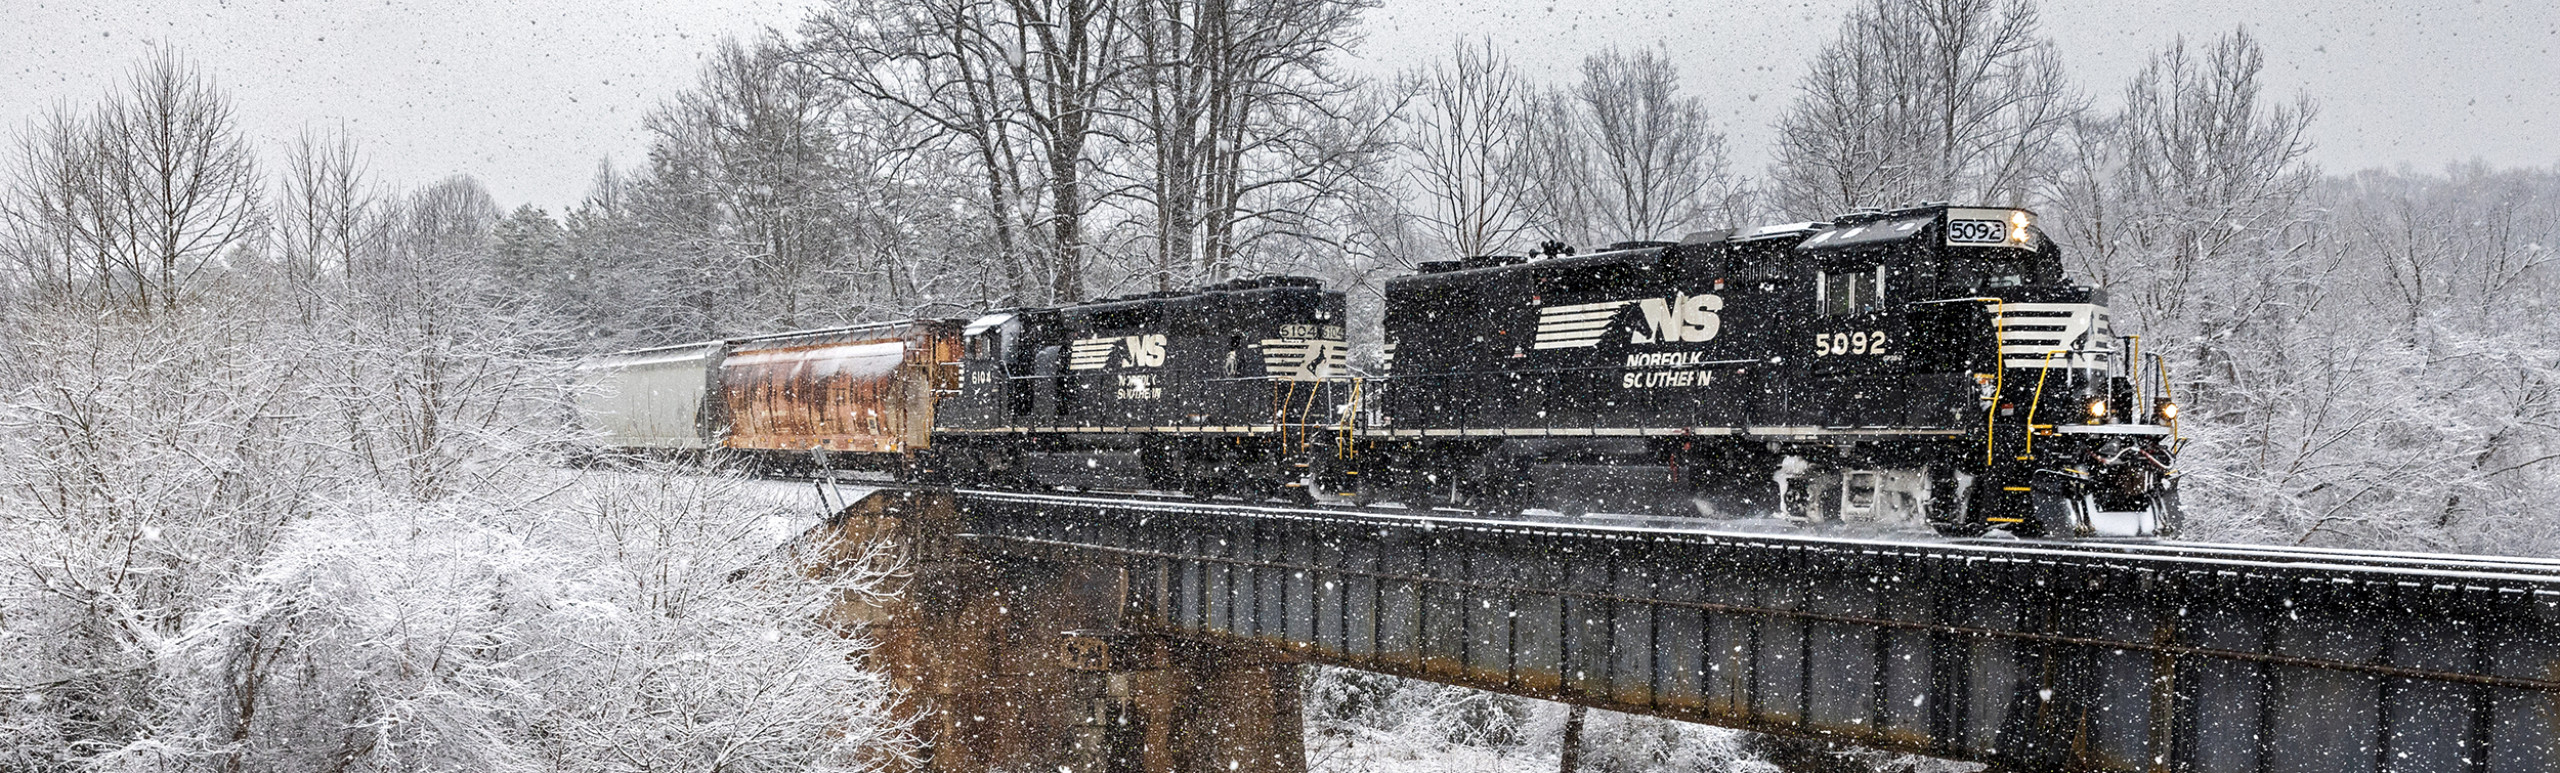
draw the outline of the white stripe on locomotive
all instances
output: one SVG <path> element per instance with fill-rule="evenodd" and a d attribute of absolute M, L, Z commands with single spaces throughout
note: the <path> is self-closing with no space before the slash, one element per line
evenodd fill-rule
<path fill-rule="evenodd" d="M 2109 329 L 2107 308 L 2087 303 L 2012 303 L 2001 305 L 1993 323 L 1998 333 L 2003 365 L 2012 368 L 2102 368 L 2114 357 L 2115 341 Z"/>

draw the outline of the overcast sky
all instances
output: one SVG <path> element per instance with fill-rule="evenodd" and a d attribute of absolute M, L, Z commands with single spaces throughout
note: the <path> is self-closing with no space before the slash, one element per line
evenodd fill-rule
<path fill-rule="evenodd" d="M 502 202 L 558 207 L 576 202 L 603 156 L 628 166 L 645 154 L 641 115 L 690 81 L 716 39 L 792 23 L 820 0 L 584 0 L 0 0 L 0 124 L 13 136 L 53 104 L 94 101 L 154 42 L 173 43 L 233 92 L 245 128 L 273 157 L 303 126 L 343 124 L 366 147 L 379 178 L 408 187 L 462 172 L 478 176 Z M 2320 101 L 2314 161 L 2332 170 L 2403 164 L 2429 169 L 2473 157 L 2501 165 L 2560 165 L 2560 3 L 2553 0 L 2276 0 L 2243 4 L 2220 0 L 2046 0 L 2044 23 L 2082 87 L 2107 105 L 2150 53 L 2180 33 L 2203 40 L 2245 23 L 2266 42 L 2269 84 L 2277 93 L 2307 92 Z M 1834 33 L 1851 0 L 1807 0 L 1721 4 L 1695 0 L 1386 0 L 1363 28 L 1362 66 L 1378 73 L 1443 55 L 1457 36 L 1490 36 L 1533 74 L 1563 80 L 1582 55 L 1606 46 L 1664 48 L 1680 64 L 1690 89 L 1709 98 L 1744 170 L 1756 173 L 1766 162 L 1773 124 L 1810 56 Z"/>

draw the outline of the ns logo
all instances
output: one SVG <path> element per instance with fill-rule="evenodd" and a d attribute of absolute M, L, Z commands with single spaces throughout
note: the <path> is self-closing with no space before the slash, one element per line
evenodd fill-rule
<path fill-rule="evenodd" d="M 1643 312 L 1647 324 L 1645 328 L 1632 331 L 1631 343 L 1703 342 L 1713 339 L 1720 330 L 1720 319 L 1717 313 L 1723 309 L 1722 297 L 1712 294 L 1692 296 L 1677 292 L 1673 298 L 1648 298 L 1637 301 Z"/>
<path fill-rule="evenodd" d="M 1598 345 L 1627 305 L 1637 305 L 1642 312 L 1643 326 L 1628 328 L 1629 344 L 1648 344 L 1710 341 L 1719 334 L 1723 298 L 1714 294 L 1691 295 L 1677 291 L 1673 296 L 1541 307 L 1534 349 L 1586 348 Z"/>
<path fill-rule="evenodd" d="M 1139 335 L 1078 339 L 1070 345 L 1069 370 L 1091 370 L 1115 367 L 1161 367 L 1166 360 L 1167 337 L 1163 334 L 1139 334 Z"/>

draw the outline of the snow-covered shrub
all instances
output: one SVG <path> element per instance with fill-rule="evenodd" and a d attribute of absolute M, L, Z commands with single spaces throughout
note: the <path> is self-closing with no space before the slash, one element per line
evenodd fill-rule
<path fill-rule="evenodd" d="M 577 481 L 552 497 L 514 505 L 460 498 L 425 504 L 381 496 L 296 524 L 255 573 L 228 589 L 168 648 L 155 681 L 173 703 L 149 737 L 105 758 L 106 769 L 593 771 L 658 770 L 870 770 L 904 753 L 884 679 L 853 664 L 863 645 L 821 625 L 814 613 L 843 589 L 833 580 L 804 578 L 787 564 L 741 573 L 772 548 L 761 527 L 770 510 L 743 502 L 729 481 L 621 476 Z"/>
<path fill-rule="evenodd" d="M 1560 704 L 1347 669 L 1308 666 L 1303 688 L 1310 769 L 1335 773 L 1362 771 L 1554 771 L 1562 750 L 1570 707 Z M 1751 733 L 1657 718 L 1590 710 L 1580 739 L 1579 770 L 1597 773 L 1763 773 L 1775 770 L 1750 743 Z"/>
<path fill-rule="evenodd" d="M 1776 773 L 1779 769 L 1760 760 L 1747 743 L 1750 733 L 1658 718 L 1603 711 L 1589 711 L 1581 737 L 1580 769 L 1594 773 Z"/>

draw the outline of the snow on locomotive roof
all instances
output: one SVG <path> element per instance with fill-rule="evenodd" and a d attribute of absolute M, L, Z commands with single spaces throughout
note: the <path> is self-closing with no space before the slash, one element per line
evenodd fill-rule
<path fill-rule="evenodd" d="M 1746 230 L 1731 237 L 1730 241 L 1745 242 L 1800 236 L 1825 228 L 1830 224 L 1817 221 L 1806 221 L 1801 222 L 1763 226 Z"/>
<path fill-rule="evenodd" d="M 1923 228 L 1934 223 L 1937 217 L 1935 212 L 1867 222 L 1843 228 L 1832 228 L 1813 235 L 1798 246 L 1804 248 L 1828 248 L 1898 240 L 1911 238 Z"/>
<path fill-rule="evenodd" d="M 972 321 L 963 329 L 962 336 L 976 336 L 988 330 L 1002 325 L 1015 318 L 1016 314 L 1009 312 L 997 312 L 984 315 Z"/>

